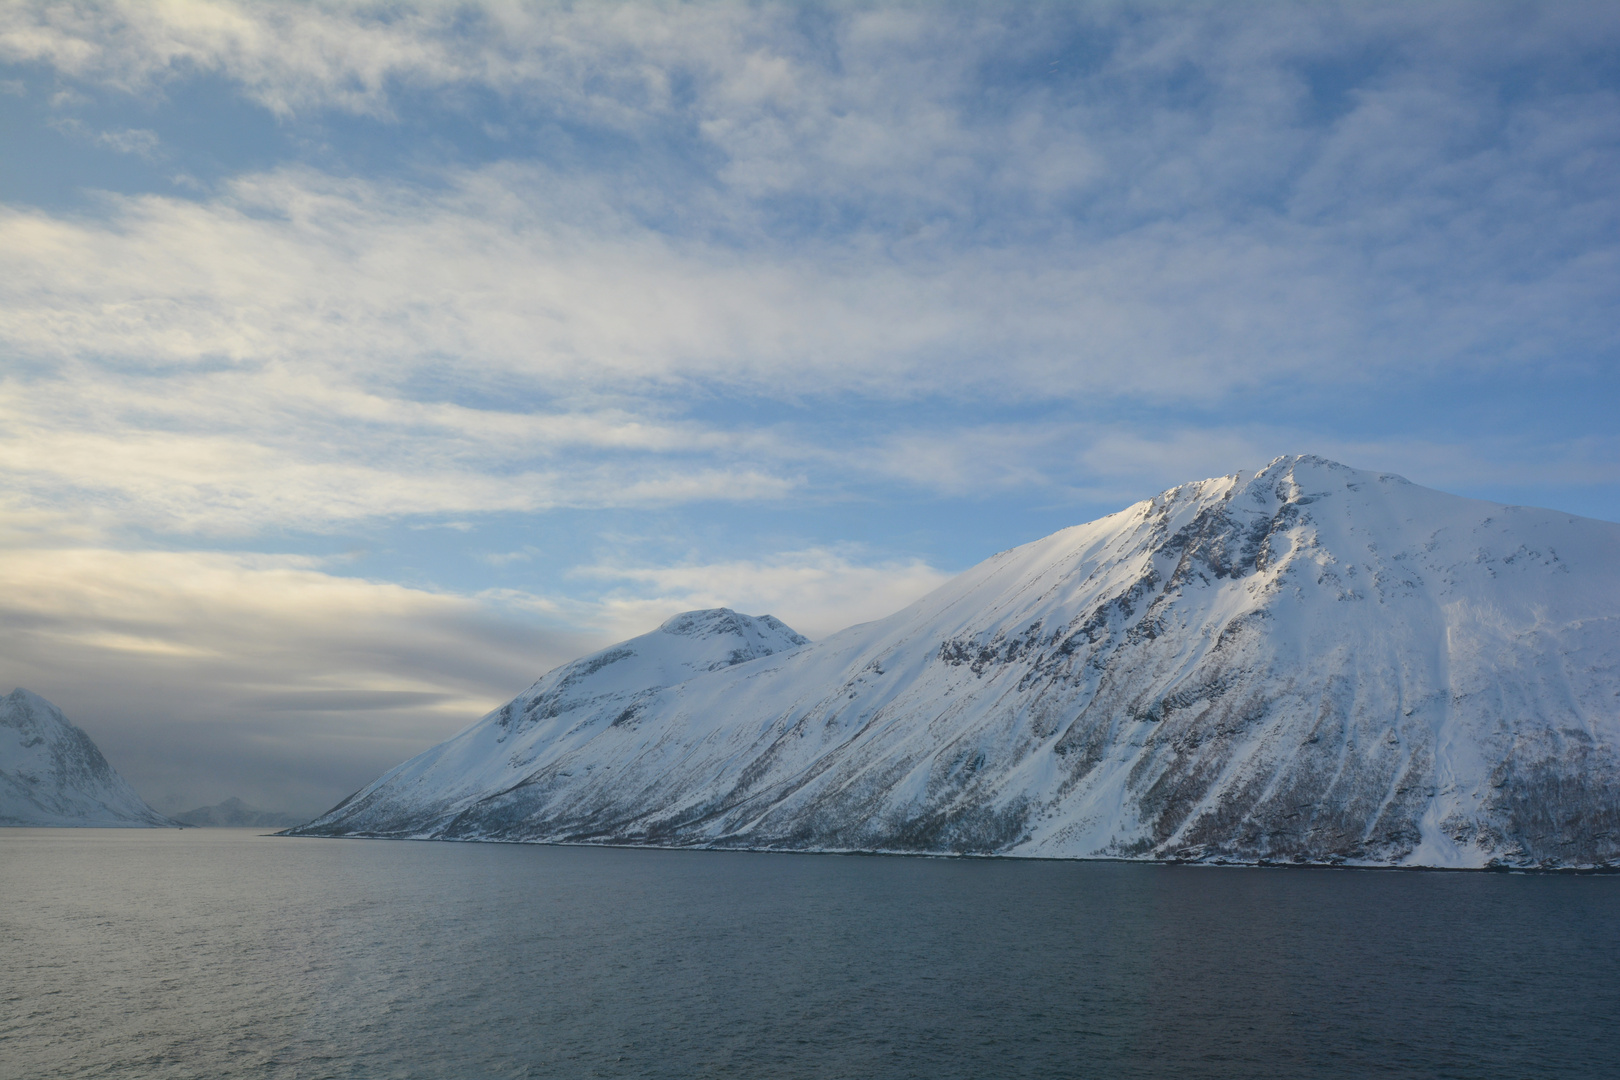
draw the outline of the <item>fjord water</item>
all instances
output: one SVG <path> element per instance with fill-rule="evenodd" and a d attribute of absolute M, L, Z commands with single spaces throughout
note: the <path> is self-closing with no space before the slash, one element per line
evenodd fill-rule
<path fill-rule="evenodd" d="M 0 829 L 0 1076 L 11 1077 L 1236 1077 L 1611 1077 L 1620 1049 L 1620 878 L 1466 873 L 1186 867 L 1108 863 L 861 857 L 277 838 L 242 830 Z"/>

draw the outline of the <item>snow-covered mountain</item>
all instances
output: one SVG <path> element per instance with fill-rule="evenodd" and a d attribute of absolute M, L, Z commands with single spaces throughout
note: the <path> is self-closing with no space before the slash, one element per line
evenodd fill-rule
<path fill-rule="evenodd" d="M 687 613 L 654 632 L 561 668 L 449 741 L 400 766 L 297 833 L 762 848 L 1434 866 L 1620 865 L 1620 525 L 1459 498 L 1312 457 L 1284 457 L 1257 471 L 1184 485 L 1104 518 L 994 556 L 897 614 L 809 645 L 778 622 L 721 611 Z"/>
<path fill-rule="evenodd" d="M 751 617 L 723 609 L 678 614 L 656 630 L 563 665 L 549 672 L 516 698 L 447 741 L 402 764 L 316 821 L 290 832 L 301 834 L 333 834 L 361 830 L 368 835 L 419 835 L 433 831 L 416 825 L 424 813 L 440 821 L 524 781 L 528 774 L 569 751 L 582 748 L 604 728 L 630 729 L 662 689 L 807 644 L 807 640 L 771 616 Z M 587 774 L 595 764 L 580 765 Z"/>
<path fill-rule="evenodd" d="M 0 700 L 0 826 L 175 827 L 177 823 L 154 811 L 109 764 L 89 736 L 66 720 L 59 709 L 47 700 L 20 687 Z"/>
<path fill-rule="evenodd" d="M 265 811 L 247 805 L 240 798 L 230 797 L 215 805 L 200 807 L 173 815 L 174 819 L 181 824 L 197 827 L 243 827 L 280 829 L 299 824 L 303 819 L 298 816 L 278 811 Z"/>

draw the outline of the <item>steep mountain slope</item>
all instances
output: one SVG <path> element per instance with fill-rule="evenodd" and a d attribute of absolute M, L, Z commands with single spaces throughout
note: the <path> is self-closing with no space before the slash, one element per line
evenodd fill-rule
<path fill-rule="evenodd" d="M 771 616 L 752 617 L 723 609 L 678 614 L 654 631 L 555 668 L 517 697 L 451 739 L 397 767 L 318 820 L 292 833 L 327 833 L 357 829 L 381 835 L 424 833 L 485 801 L 491 794 L 523 783 L 537 763 L 586 745 L 605 728 L 629 727 L 662 688 L 807 644 L 807 640 Z M 340 820 L 345 824 L 335 831 L 329 823 Z"/>
<path fill-rule="evenodd" d="M 0 700 L 0 825 L 22 826 L 172 827 L 177 824 L 150 808 L 109 764 L 90 738 L 70 723 L 52 703 L 20 687 Z"/>
<path fill-rule="evenodd" d="M 805 646 L 662 683 L 626 666 L 554 711 L 533 691 L 380 780 L 300 833 L 1015 855 L 1460 866 L 1620 864 L 1620 526 L 1546 511 L 1470 501 L 1315 458 L 1284 457 L 1260 470 L 1182 486 L 1110 516 L 992 557 L 896 615 Z M 560 684 L 610 651 L 549 674 L 537 687 Z"/>

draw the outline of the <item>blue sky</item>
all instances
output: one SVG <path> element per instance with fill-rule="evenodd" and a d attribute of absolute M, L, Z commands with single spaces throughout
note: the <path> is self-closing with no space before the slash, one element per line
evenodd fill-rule
<path fill-rule="evenodd" d="M 1609 4 L 771 4 L 461 5 L 19 2 L 0 12 L 0 675 L 62 704 L 149 798 L 319 808 L 517 691 L 551 665 L 697 605 L 774 613 L 813 637 L 888 612 L 988 554 L 1114 510 L 1173 484 L 1311 451 L 1463 494 L 1620 520 L 1617 345 L 1620 7 Z"/>

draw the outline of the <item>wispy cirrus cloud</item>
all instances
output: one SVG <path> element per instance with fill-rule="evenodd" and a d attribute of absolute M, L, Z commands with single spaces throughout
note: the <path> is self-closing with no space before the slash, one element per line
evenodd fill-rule
<path fill-rule="evenodd" d="M 237 316 L 191 336 L 230 355 L 341 307 L 379 351 L 457 350 L 487 363 L 602 378 L 711 378 L 758 387 L 827 385 L 882 393 L 953 386 L 967 392 L 1221 394 L 1272 379 L 1330 380 L 1391 365 L 1471 368 L 1488 359 L 1586 355 L 1613 346 L 1612 328 L 1588 312 L 1613 286 L 1591 261 L 1613 260 L 1614 208 L 1601 179 L 1617 160 L 1614 88 L 1581 74 L 1620 28 L 1539 8 L 1530 20 L 1476 16 L 1465 34 L 1445 7 L 1361 6 L 1279 10 L 1263 21 L 1225 10 L 1129 14 L 1106 6 L 1009 12 L 912 6 L 857 7 L 810 17 L 791 5 L 446 9 L 216 4 L 17 7 L 0 47 L 89 83 L 136 89 L 215 70 L 281 110 L 390 112 L 420 86 L 480 87 L 513 101 L 514 122 L 571 122 L 636 148 L 604 162 L 591 136 L 553 141 L 561 157 L 507 147 L 507 168 L 451 171 L 448 190 L 346 182 L 294 171 L 236 179 L 229 194 L 185 215 L 181 203 L 126 206 L 118 228 L 153 249 L 218 236 L 170 271 L 215 279 Z M 1539 88 L 1490 92 L 1534 61 L 1559 62 L 1562 78 Z M 969 364 L 999 347 L 995 380 Z M 260 252 L 251 274 L 232 247 Z"/>
<path fill-rule="evenodd" d="M 0 218 L 0 339 L 25 372 L 1 385 L 18 469 L 68 491 L 104 489 L 119 473 L 97 440 L 123 444 L 123 471 L 194 492 L 249 490 L 255 471 L 277 496 L 255 520 L 517 510 L 581 504 L 565 487 L 573 475 L 596 504 L 633 504 L 650 498 L 775 498 L 794 490 L 803 463 L 767 432 L 680 419 L 695 393 L 802 400 L 847 393 L 877 400 L 1074 401 L 1094 414 L 1108 400 L 1207 405 L 1253 389 L 1271 401 L 1313 387 L 1363 387 L 1381 371 L 1512 365 L 1557 333 L 1565 358 L 1594 350 L 1608 334 L 1592 292 L 1605 288 L 1600 250 L 1509 297 L 1476 279 L 1461 306 L 1349 302 L 1374 276 L 1360 260 L 1327 272 L 1311 243 L 1261 242 L 1233 228 L 1195 235 L 1165 226 L 1095 244 L 965 254 L 953 262 L 824 247 L 751 255 L 629 227 L 585 232 L 524 201 L 537 175 L 503 169 L 461 176 L 448 194 L 294 173 L 248 178 L 212 202 L 150 197 L 122 202 L 106 222 L 14 211 Z M 900 434 L 864 471 L 943 490 L 1039 480 L 1001 456 L 965 455 L 984 430 Z M 637 452 L 659 460 L 628 486 L 592 453 Z M 556 454 L 568 447 L 585 457 L 555 476 Z M 1504 330 L 1503 320 L 1522 308 L 1529 316 Z"/>
<path fill-rule="evenodd" d="M 154 131 L 143 129 L 127 128 L 116 130 L 93 130 L 74 117 L 65 117 L 54 122 L 53 126 L 68 135 L 122 154 L 132 154 L 149 159 L 156 157 L 161 141 Z"/>

